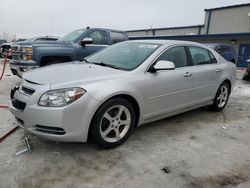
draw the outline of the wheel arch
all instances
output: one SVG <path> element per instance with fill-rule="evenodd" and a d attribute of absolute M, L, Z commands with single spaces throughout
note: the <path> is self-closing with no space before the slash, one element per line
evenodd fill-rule
<path fill-rule="evenodd" d="M 221 83 L 225 83 L 224 82 L 228 84 L 229 86 L 229 88 L 230 94 L 232 89 L 232 84 L 230 80 L 228 79 L 226 79 Z"/>
<path fill-rule="evenodd" d="M 93 120 L 98 110 L 103 104 L 109 100 L 113 99 L 114 98 L 122 98 L 130 102 L 134 108 L 135 109 L 136 119 L 135 127 L 137 127 L 139 124 L 141 113 L 141 109 L 139 104 L 135 97 L 131 96 L 133 95 L 125 94 L 118 94 L 114 95 L 104 100 L 98 107 L 93 115 L 91 119 L 89 128 L 88 129 L 88 135 L 87 139 L 88 141 L 91 135 L 91 128 Z"/>
<path fill-rule="evenodd" d="M 55 61 L 62 62 L 68 62 L 73 60 L 71 56 L 66 55 L 62 56 L 64 55 L 57 56 L 53 56 L 53 55 L 51 56 L 45 56 L 41 57 L 40 63 L 40 67 L 44 66 L 49 62 Z"/>

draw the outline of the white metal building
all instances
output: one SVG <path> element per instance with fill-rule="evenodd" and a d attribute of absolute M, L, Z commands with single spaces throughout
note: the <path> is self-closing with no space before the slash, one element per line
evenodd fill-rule
<path fill-rule="evenodd" d="M 217 43 L 230 44 L 234 46 L 238 53 L 237 65 L 243 67 L 247 66 L 246 60 L 250 58 L 250 3 L 246 3 L 248 4 L 243 4 L 223 7 L 207 9 L 205 9 L 205 18 L 204 25 L 199 25 L 179 27 L 161 28 L 144 29 L 138 30 L 133 30 L 127 31 L 129 37 L 146 37 L 162 39 L 190 40 L 199 42 L 204 43 Z"/>

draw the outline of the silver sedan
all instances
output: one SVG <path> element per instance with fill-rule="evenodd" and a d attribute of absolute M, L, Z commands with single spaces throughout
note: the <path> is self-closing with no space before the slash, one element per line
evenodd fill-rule
<path fill-rule="evenodd" d="M 203 106 L 208 106 L 215 111 L 221 111 L 226 105 L 230 94 L 235 82 L 236 69 L 235 65 L 226 61 L 216 52 L 201 44 L 183 41 L 151 40 L 136 40 L 115 44 L 80 61 L 48 66 L 25 73 L 21 85 L 11 91 L 10 109 L 21 126 L 32 134 L 45 138 L 59 141 L 76 142 L 86 142 L 90 135 L 100 147 L 111 148 L 119 145 L 127 139 L 135 127 Z"/>

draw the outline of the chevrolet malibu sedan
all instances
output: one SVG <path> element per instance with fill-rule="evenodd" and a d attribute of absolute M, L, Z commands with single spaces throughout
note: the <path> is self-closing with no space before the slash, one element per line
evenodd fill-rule
<path fill-rule="evenodd" d="M 48 66 L 25 73 L 20 85 L 11 91 L 10 109 L 21 126 L 29 133 L 48 139 L 71 142 L 86 142 L 90 136 L 100 147 L 111 148 L 119 145 L 127 139 L 135 127 L 203 106 L 208 106 L 215 111 L 221 111 L 226 105 L 235 81 L 236 66 L 228 62 L 213 50 L 201 44 L 183 41 L 151 40 L 133 40 L 119 43 L 111 46 L 80 61 Z"/>

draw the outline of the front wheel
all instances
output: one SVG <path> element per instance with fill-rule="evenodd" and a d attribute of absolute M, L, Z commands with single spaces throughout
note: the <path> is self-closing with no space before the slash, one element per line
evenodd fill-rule
<path fill-rule="evenodd" d="M 92 134 L 95 142 L 102 148 L 112 148 L 117 146 L 125 142 L 133 130 L 135 126 L 135 112 L 133 106 L 126 100 L 122 98 L 113 98 L 104 103 L 97 111 L 94 117 L 91 125 L 92 129 Z"/>
<path fill-rule="evenodd" d="M 224 109 L 227 104 L 230 93 L 230 89 L 229 85 L 225 82 L 223 82 L 220 86 L 217 92 L 213 103 L 210 107 L 213 111 L 220 111 Z"/>

